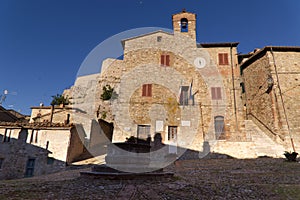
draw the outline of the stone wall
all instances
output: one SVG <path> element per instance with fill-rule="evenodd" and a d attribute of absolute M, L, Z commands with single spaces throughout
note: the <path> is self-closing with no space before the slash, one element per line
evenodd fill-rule
<path fill-rule="evenodd" d="M 0 145 L 0 159 L 2 159 L 2 164 L 0 170 L 0 179 L 9 179 L 22 178 L 28 176 L 36 176 L 55 172 L 65 168 L 65 162 L 48 157 L 51 152 L 45 149 L 32 144 L 26 143 L 26 137 L 28 137 L 29 133 L 27 129 L 23 129 L 21 134 L 20 130 L 16 130 L 20 136 L 18 139 L 11 138 L 9 142 L 2 142 Z M 28 165 L 27 163 L 29 159 L 34 159 L 33 171 L 31 175 L 31 173 L 26 172 Z M 3 135 L 0 135 L 1 140 L 2 139 Z"/>
<path fill-rule="evenodd" d="M 71 164 L 74 161 L 80 156 L 84 153 L 85 148 L 84 146 L 84 142 L 85 140 L 84 135 L 80 135 L 76 128 L 77 127 L 72 127 L 70 131 L 71 134 L 69 140 L 69 144 L 68 144 L 66 160 L 67 164 Z"/>
<path fill-rule="evenodd" d="M 76 130 L 73 128 L 71 132 L 71 127 L 54 127 L 50 128 L 40 127 L 34 128 L 28 128 L 28 134 L 26 138 L 26 143 L 29 144 L 46 149 L 52 153 L 48 156 L 55 158 L 53 159 L 59 160 L 63 162 L 70 162 L 83 151 L 83 144 L 81 143 L 83 136 L 79 136 Z M 11 139 L 19 139 L 19 135 L 21 128 L 19 127 L 11 127 L 8 126 L 4 127 L 0 127 L 0 135 L 2 139 L 6 129 L 13 130 L 14 135 L 11 135 Z"/>
<path fill-rule="evenodd" d="M 294 144 L 296 149 L 300 152 L 300 139 L 299 141 L 300 133 L 300 82 L 300 52 L 281 52 L 275 51 L 274 53 L 268 52 L 268 56 L 270 57 L 270 63 L 272 71 L 272 76 L 274 80 L 274 87 L 273 92 L 277 103 L 276 107 L 278 111 L 278 127 L 281 131 L 282 136 L 284 133 L 286 143 L 290 144 L 290 137 L 294 138 Z M 280 85 L 281 93 L 279 87 Z M 282 102 L 283 100 L 284 108 Z"/>
<path fill-rule="evenodd" d="M 300 83 L 299 85 L 300 75 L 300 52 L 284 51 L 276 50 L 272 52 L 268 50 L 264 52 L 260 55 L 243 70 L 243 77 L 246 91 L 245 96 L 248 117 L 253 119 L 263 129 L 268 128 L 265 132 L 267 134 L 275 140 L 279 139 L 279 141 L 284 142 L 287 149 L 291 149 L 291 137 L 294 138 L 294 144 L 297 150 L 299 147 L 299 123 L 300 117 L 299 106 Z M 273 80 L 273 84 L 270 89 L 267 81 L 269 77 Z M 273 136 L 280 136 L 278 138 Z"/>
<path fill-rule="evenodd" d="M 267 79 L 270 74 L 271 68 L 270 69 L 269 56 L 265 55 L 259 59 L 254 62 L 243 71 L 244 82 L 245 86 L 246 95 L 246 99 L 247 115 L 252 115 L 260 121 L 270 130 L 275 131 L 274 109 L 272 101 L 272 93 L 265 93 L 268 89 Z"/>
<path fill-rule="evenodd" d="M 53 110 L 50 106 L 31 107 L 32 110 L 30 119 L 30 123 L 37 122 L 50 122 L 51 118 L 51 114 L 52 116 L 52 122 L 55 123 L 62 123 L 67 124 L 67 122 L 70 123 L 74 122 L 73 121 L 72 112 L 73 114 L 72 107 L 70 106 L 66 106 L 60 105 L 62 106 L 54 106 Z"/>

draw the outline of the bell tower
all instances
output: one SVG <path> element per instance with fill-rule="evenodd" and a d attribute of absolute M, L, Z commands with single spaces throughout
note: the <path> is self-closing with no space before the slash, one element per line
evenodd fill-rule
<path fill-rule="evenodd" d="M 174 33 L 181 33 L 190 37 L 195 40 L 196 40 L 196 14 L 188 12 L 184 9 L 181 12 L 172 16 L 173 26 Z"/>

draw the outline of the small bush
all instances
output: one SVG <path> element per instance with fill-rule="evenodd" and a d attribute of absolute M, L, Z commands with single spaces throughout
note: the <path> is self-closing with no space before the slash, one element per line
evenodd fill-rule
<path fill-rule="evenodd" d="M 104 101 L 111 99 L 113 94 L 114 90 L 110 85 L 105 85 L 107 86 L 103 86 L 103 93 L 101 95 L 101 99 Z"/>
<path fill-rule="evenodd" d="M 294 152 L 290 153 L 292 152 L 285 151 L 284 156 L 285 154 L 285 156 L 288 161 L 292 161 L 295 162 L 297 157 L 298 153 Z"/>

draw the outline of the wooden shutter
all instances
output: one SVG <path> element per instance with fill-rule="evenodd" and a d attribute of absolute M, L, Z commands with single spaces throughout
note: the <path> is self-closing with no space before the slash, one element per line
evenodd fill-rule
<path fill-rule="evenodd" d="M 212 99 L 214 100 L 218 100 L 222 99 L 221 90 L 221 88 L 219 87 L 212 87 L 211 89 Z"/>
<path fill-rule="evenodd" d="M 152 95 L 152 84 L 144 84 L 142 90 L 142 96 L 149 97 L 153 96 Z"/>
<path fill-rule="evenodd" d="M 228 65 L 229 64 L 228 53 L 219 53 L 218 55 L 219 61 L 219 65 Z"/>
<path fill-rule="evenodd" d="M 212 98 L 213 100 L 216 99 L 215 88 L 213 86 L 211 89 Z"/>
<path fill-rule="evenodd" d="M 150 97 L 152 96 L 152 84 L 148 84 L 148 89 L 147 93 L 148 91 L 147 96 Z"/>
<path fill-rule="evenodd" d="M 142 90 L 142 96 L 146 96 L 147 90 L 147 86 L 148 85 L 144 84 Z"/>
<path fill-rule="evenodd" d="M 228 55 L 229 54 L 225 53 L 223 55 L 224 59 L 223 57 L 224 61 L 224 65 L 228 65 L 229 64 Z"/>
<path fill-rule="evenodd" d="M 223 57 L 221 53 L 218 54 L 219 65 L 222 65 L 223 63 Z"/>
<path fill-rule="evenodd" d="M 164 55 L 166 54 L 162 55 L 161 56 L 161 66 L 170 66 L 170 55 Z"/>
<path fill-rule="evenodd" d="M 161 55 L 161 65 L 164 66 L 165 64 L 165 56 L 163 55 Z"/>
<path fill-rule="evenodd" d="M 170 66 L 170 56 L 168 55 L 166 55 L 166 66 Z"/>
<path fill-rule="evenodd" d="M 216 89 L 216 97 L 217 99 L 221 99 L 221 89 L 222 88 L 218 87 Z"/>

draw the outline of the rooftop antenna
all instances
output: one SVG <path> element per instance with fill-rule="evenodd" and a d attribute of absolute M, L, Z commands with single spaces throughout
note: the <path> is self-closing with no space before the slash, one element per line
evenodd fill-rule
<path fill-rule="evenodd" d="M 8 90 L 4 90 L 2 95 L 0 95 L 0 107 L 2 104 L 5 100 L 8 93 Z"/>

